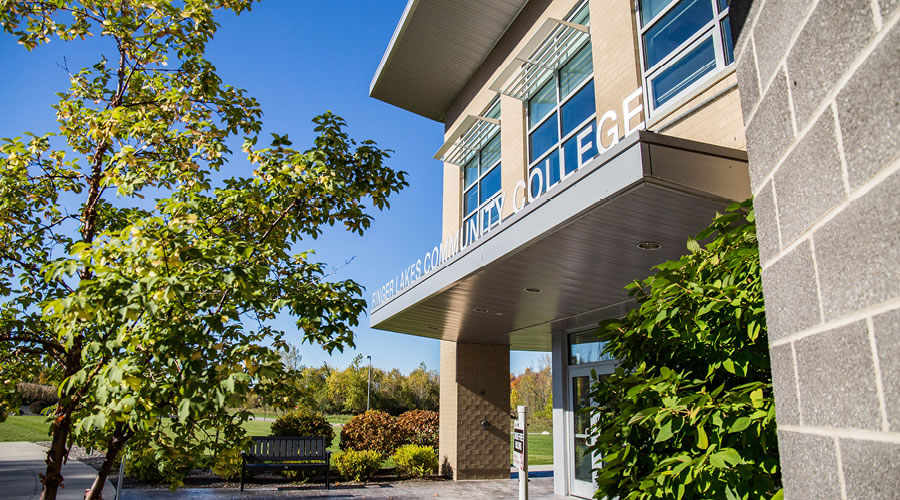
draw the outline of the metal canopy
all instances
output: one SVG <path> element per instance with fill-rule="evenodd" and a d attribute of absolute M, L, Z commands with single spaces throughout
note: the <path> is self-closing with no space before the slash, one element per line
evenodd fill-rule
<path fill-rule="evenodd" d="M 443 121 L 447 109 L 468 82 L 527 2 L 527 0 L 410 0 L 370 85 L 370 96 L 436 121 Z"/>
<path fill-rule="evenodd" d="M 573 55 L 590 37 L 589 26 L 548 18 L 523 48 L 489 87 L 493 91 L 524 101 L 531 97 L 549 77 Z"/>
<path fill-rule="evenodd" d="M 686 240 L 707 226 L 715 214 L 733 201 L 746 199 L 751 194 L 745 152 L 640 131 L 628 137 L 510 218 L 441 267 L 370 312 L 372 328 L 467 343 L 508 344 L 515 350 L 551 350 L 551 332 L 592 324 L 601 319 L 621 315 L 628 307 L 628 296 L 622 288 L 633 280 L 647 277 L 655 264 L 684 255 Z M 640 250 L 636 244 L 645 241 L 656 241 L 663 246 L 655 251 Z M 527 292 L 525 288 L 540 289 L 539 293 Z"/>
<path fill-rule="evenodd" d="M 483 116 L 467 115 L 434 156 L 434 159 L 439 160 L 462 167 L 500 130 L 500 120 Z"/>

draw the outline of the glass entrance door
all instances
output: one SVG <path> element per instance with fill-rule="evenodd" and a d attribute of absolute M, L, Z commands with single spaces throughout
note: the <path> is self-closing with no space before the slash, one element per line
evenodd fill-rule
<path fill-rule="evenodd" d="M 571 481 L 570 490 L 573 495 L 585 498 L 591 498 L 595 490 L 593 470 L 595 460 L 593 455 L 588 448 L 591 443 L 590 432 L 591 420 L 590 415 L 581 410 L 590 407 L 590 387 L 592 380 L 589 373 L 578 374 L 583 370 L 572 370 L 569 379 L 570 395 L 572 404 L 571 413 L 571 434 L 569 458 L 570 459 Z"/>

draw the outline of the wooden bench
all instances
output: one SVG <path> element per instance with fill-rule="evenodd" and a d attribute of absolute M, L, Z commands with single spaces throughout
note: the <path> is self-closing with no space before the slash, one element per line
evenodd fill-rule
<path fill-rule="evenodd" d="M 305 469 L 325 469 L 325 481 L 326 489 L 330 489 L 330 458 L 331 452 L 327 450 L 327 445 L 323 436 L 310 437 L 273 437 L 251 436 L 252 446 L 249 452 L 242 452 L 241 486 L 239 490 L 244 491 L 245 471 L 250 470 L 282 470 Z M 289 463 L 295 461 L 302 461 L 306 463 Z"/>

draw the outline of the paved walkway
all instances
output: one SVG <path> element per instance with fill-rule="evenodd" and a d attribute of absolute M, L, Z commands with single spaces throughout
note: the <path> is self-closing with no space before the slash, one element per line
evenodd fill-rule
<path fill-rule="evenodd" d="M 46 469 L 46 449 L 33 443 L 21 442 L 1 442 L 0 447 L 0 497 L 12 500 L 25 500 L 38 499 L 42 489 L 38 474 L 44 473 Z M 96 473 L 94 469 L 75 460 L 69 460 L 62 470 L 65 488 L 60 489 L 57 496 L 58 500 L 82 500 L 85 492 L 93 483 Z M 103 492 L 103 498 L 111 500 L 115 495 L 115 490 L 108 480 Z"/>
<path fill-rule="evenodd" d="M 300 498 L 369 499 L 427 499 L 458 500 L 499 499 L 518 499 L 518 480 L 505 480 L 453 481 L 408 481 L 391 484 L 384 484 L 360 486 L 334 486 L 329 490 L 323 489 L 317 485 L 279 488 L 251 488 L 241 492 L 237 489 L 214 488 L 204 489 L 182 489 L 172 492 L 162 489 L 127 489 L 122 491 L 121 500 L 170 500 L 178 498 L 198 499 L 202 500 L 249 499 L 259 500 L 268 499 Z M 529 484 L 529 499 L 564 499 L 564 497 L 553 495 L 553 478 L 532 478 Z"/>

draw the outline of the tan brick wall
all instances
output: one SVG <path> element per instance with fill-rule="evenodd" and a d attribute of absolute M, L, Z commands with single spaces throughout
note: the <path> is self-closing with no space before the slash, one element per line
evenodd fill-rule
<path fill-rule="evenodd" d="M 624 136 L 622 101 L 640 86 L 640 72 L 636 42 L 633 1 L 613 0 L 591 0 L 589 4 L 591 19 L 591 36 L 595 92 L 598 121 L 607 110 L 614 110 L 618 116 L 617 124 L 620 138 Z M 635 126 L 643 120 L 643 114 L 632 119 L 631 125 Z M 603 130 L 603 147 L 609 146 L 610 139 Z"/>
<path fill-rule="evenodd" d="M 443 182 L 443 201 L 442 224 L 442 242 L 446 240 L 450 234 L 454 233 L 458 230 L 461 220 L 461 189 L 462 175 L 460 167 L 448 163 L 444 163 Z"/>
<path fill-rule="evenodd" d="M 655 124 L 651 125 L 650 129 L 668 135 L 742 150 L 746 150 L 746 144 L 739 91 L 736 86 L 738 78 L 734 72 L 728 76 L 667 114 Z M 708 103 L 703 102 L 710 99 Z"/>
<path fill-rule="evenodd" d="M 527 145 L 525 141 L 526 132 L 525 117 L 525 108 L 519 100 L 506 96 L 501 96 L 501 132 L 502 182 L 501 192 L 507 196 L 504 202 L 502 217 L 507 217 L 513 213 L 514 202 L 512 194 L 516 184 L 520 181 L 525 179 L 526 171 L 526 165 Z"/>
<path fill-rule="evenodd" d="M 440 445 L 439 454 L 443 472 L 452 474 L 453 479 L 479 479 L 508 478 L 510 463 L 509 374 L 509 345 L 462 344 L 443 341 L 441 347 Z M 487 429 L 482 428 L 482 420 L 490 424 Z"/>

